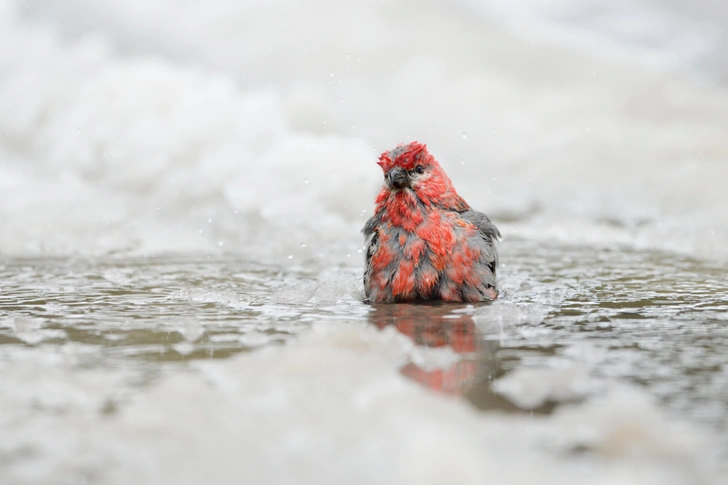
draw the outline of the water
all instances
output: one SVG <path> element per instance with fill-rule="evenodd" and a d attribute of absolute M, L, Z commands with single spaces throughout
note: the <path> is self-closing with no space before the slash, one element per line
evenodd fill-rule
<path fill-rule="evenodd" d="M 10 1 L 0 2 L 0 361 L 0 484 L 238 483 L 242 477 L 253 483 L 519 483 L 722 484 L 728 481 L 728 282 L 725 277 L 728 248 L 725 56 L 725 9 L 712 2 L 498 2 L 253 2 L 93 1 Z M 488 213 L 502 232 L 499 300 L 491 305 L 369 305 L 362 301 L 362 225 L 369 218 L 381 178 L 376 155 L 412 138 L 426 142 L 471 205 Z"/>
<path fill-rule="evenodd" d="M 89 260 L 9 259 L 1 266 L 0 355 L 5 384 L 1 395 L 6 433 L 2 452 L 11 483 L 45 482 L 42 471 L 54 463 L 72 467 L 67 480 L 101 476 L 113 482 L 125 464 L 145 483 L 166 470 L 162 456 L 199 452 L 170 449 L 166 441 L 180 432 L 204 441 L 232 422 L 240 425 L 257 414 L 241 410 L 217 411 L 216 398 L 190 395 L 223 392 L 225 400 L 274 399 L 263 407 L 267 419 L 276 419 L 277 406 L 302 406 L 285 426 L 273 427 L 268 459 L 285 457 L 295 428 L 303 444 L 332 432 L 327 415 L 347 395 L 356 401 L 356 393 L 388 393 L 392 386 L 415 392 L 389 373 L 395 371 L 431 390 L 464 398 L 497 424 L 488 432 L 490 444 L 517 442 L 512 460 L 531 449 L 551 467 L 570 455 L 565 482 L 580 477 L 579 467 L 596 465 L 607 478 L 624 466 L 642 468 L 659 483 L 712 483 L 714 470 L 700 459 L 728 452 L 725 423 L 728 415 L 727 330 L 728 286 L 721 267 L 667 253 L 541 244 L 515 239 L 503 244 L 502 299 L 491 305 L 369 305 L 362 303 L 358 265 L 326 270 L 320 275 L 247 261 L 239 257 L 194 259 L 189 257 L 111 258 Z M 357 431 L 367 443 L 357 456 L 385 467 L 396 466 L 378 448 L 392 446 L 382 427 L 398 413 L 384 407 L 376 411 L 370 429 Z M 282 481 L 295 469 L 274 470 L 270 462 L 254 474 L 265 483 Z M 427 415 L 406 428 L 408 433 L 434 432 L 432 420 L 452 420 L 452 416 Z M 138 445 L 161 461 L 145 472 L 138 471 Z M 305 458 L 311 463 L 342 458 L 341 450 L 316 451 Z M 423 456 L 416 454 L 403 465 L 405 477 L 419 476 Z M 481 439 L 480 430 L 458 430 L 457 445 Z M 379 357 L 384 376 L 359 368 L 372 356 Z M 350 372 L 342 358 L 354 359 L 355 374 L 319 373 L 325 367 Z M 141 446 L 137 437 L 148 425 L 156 429 L 152 442 Z M 230 436 L 202 454 L 209 459 L 236 439 Z M 247 467 L 220 461 L 220 476 Z M 438 465 L 447 469 L 467 462 L 467 454 Z M 297 386 L 308 390 L 293 403 L 286 396 Z M 211 425 L 201 415 L 232 411 Z M 423 395 L 396 405 L 420 408 Z M 524 436 L 512 437 L 509 420 L 515 419 Z M 250 366 L 261 371 L 240 376 L 236 366 Z M 699 447 L 712 440 L 719 448 L 707 452 Z M 89 445 L 101 456 L 84 457 Z M 467 414 L 475 427 L 483 418 Z M 48 443 L 48 427 L 59 435 Z M 86 426 L 99 427 L 89 439 Z M 186 381 L 170 389 L 175 377 Z M 373 381 L 362 391 L 359 380 Z M 210 378 L 225 373 L 222 384 Z M 306 479 L 322 479 L 310 470 Z M 261 347 L 278 351 L 259 354 Z M 353 379 L 345 387 L 338 379 Z M 248 360 L 232 358 L 242 352 Z"/>

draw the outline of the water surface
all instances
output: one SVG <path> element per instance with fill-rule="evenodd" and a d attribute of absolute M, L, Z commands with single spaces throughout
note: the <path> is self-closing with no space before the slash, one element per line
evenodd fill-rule
<path fill-rule="evenodd" d="M 509 239 L 501 245 L 501 298 L 491 305 L 435 304 L 370 305 L 361 301 L 359 266 L 315 270 L 255 263 L 240 256 L 73 259 L 7 259 L 0 268 L 0 360 L 11 377 L 29 359 L 54 367 L 58 353 L 74 356 L 72 364 L 54 369 L 59 387 L 74 382 L 77 369 L 92 369 L 104 380 L 117 383 L 112 396 L 104 386 L 86 397 L 101 403 L 87 412 L 113 414 L 157 385 L 164 376 L 186 371 L 190 363 L 229 359 L 241 353 L 292 344 L 315 324 L 395 329 L 419 348 L 438 348 L 448 352 L 449 358 L 419 358 L 413 354 L 396 366 L 402 375 L 440 394 L 461 396 L 483 413 L 547 416 L 560 408 L 604 394 L 610 382 L 632 385 L 647 394 L 675 420 L 712 430 L 720 454 L 727 454 L 728 388 L 728 286 L 720 266 L 661 252 L 556 245 Z M 58 411 L 42 403 L 32 409 L 9 410 L 31 420 Z M 32 380 L 25 391 L 18 374 L 14 389 L 5 389 L 6 398 L 38 392 Z M 54 389 L 41 390 L 52 402 Z M 230 420 L 246 418 L 231 414 Z"/>

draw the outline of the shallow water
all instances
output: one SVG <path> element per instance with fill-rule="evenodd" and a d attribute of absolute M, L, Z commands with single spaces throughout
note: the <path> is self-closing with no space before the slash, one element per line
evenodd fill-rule
<path fill-rule="evenodd" d="M 392 324 L 420 346 L 449 346 L 466 357 L 457 366 L 471 366 L 467 380 L 437 384 L 454 393 L 467 395 L 477 407 L 488 409 L 481 391 L 494 379 L 515 368 L 574 364 L 598 376 L 618 378 L 639 384 L 668 404 L 680 416 L 690 416 L 722 429 L 728 421 L 728 357 L 723 351 L 728 345 L 728 285 L 722 267 L 668 253 L 558 246 L 515 240 L 503 244 L 501 274 L 502 296 L 494 305 L 423 304 L 371 305 L 361 302 L 358 265 L 327 272 L 318 280 L 310 272 L 249 262 L 240 257 L 158 257 L 127 259 L 78 260 L 10 259 L 0 268 L 2 344 L 25 347 L 64 346 L 67 342 L 94 346 L 88 357 L 95 362 L 109 358 L 147 362 L 151 371 L 164 362 L 223 358 L 264 345 L 282 343 L 307 329 L 313 321 L 367 322 L 380 329 Z M 411 378 L 428 379 L 412 370 L 402 371 Z"/>
<path fill-rule="evenodd" d="M 631 385 L 634 394 L 655 399 L 655 409 L 635 411 L 638 422 L 663 407 L 669 419 L 704 428 L 716 447 L 708 455 L 728 456 L 728 354 L 728 285 L 719 266 L 667 253 L 545 244 L 524 240 L 508 240 L 502 243 L 502 298 L 490 305 L 434 304 L 369 305 L 362 302 L 358 265 L 323 271 L 319 276 L 292 266 L 264 265 L 233 256 L 197 259 L 193 257 L 111 258 L 84 260 L 8 259 L 0 268 L 0 357 L 5 383 L 0 402 L 31 405 L 5 408 L 4 423 L 48 420 L 67 425 L 78 414 L 111 419 L 170 375 L 188 372 L 190 363 L 205 363 L 266 347 L 293 345 L 316 324 L 350 329 L 353 333 L 345 339 L 325 342 L 330 349 L 344 348 L 354 340 L 367 341 L 366 327 L 381 329 L 392 327 L 416 344 L 391 369 L 440 394 L 462 396 L 483 412 L 533 416 L 546 415 L 611 394 L 614 383 Z M 25 460 L 48 462 L 58 450 L 43 448 L 43 430 L 27 429 L 21 434 L 7 434 L 1 452 L 9 474 L 23 484 Z M 77 372 L 92 370 L 114 385 L 111 391 L 106 385 L 77 388 Z M 177 389 L 165 394 L 164 387 L 155 391 L 162 402 L 176 407 Z M 105 475 L 103 460 L 85 467 L 82 476 Z M 648 432 L 657 434 L 656 443 L 668 441 L 668 431 L 661 424 Z M 162 415 L 160 426 L 189 426 Z M 416 350 L 429 347 L 442 350 L 438 355 Z M 39 376 L 52 371 L 52 387 Z M 689 463 L 690 473 L 705 473 L 694 463 Z M 24 449 L 32 456 L 18 459 L 17 448 Z M 216 412 L 211 402 L 208 409 L 195 408 L 200 413 Z M 588 419 L 598 422 L 602 419 L 596 411 Z M 320 357 L 335 369 L 339 362 Z M 277 384 L 282 390 L 289 384 L 283 379 Z M 102 432 L 99 440 L 115 440 Z M 327 399 L 325 390 L 317 399 Z"/>

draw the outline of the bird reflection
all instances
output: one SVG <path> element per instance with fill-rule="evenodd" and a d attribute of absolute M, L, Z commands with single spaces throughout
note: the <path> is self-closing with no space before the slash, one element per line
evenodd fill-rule
<path fill-rule="evenodd" d="M 381 329 L 391 325 L 401 333 L 412 339 L 415 344 L 430 347 L 450 347 L 463 357 L 447 368 L 430 370 L 421 368 L 412 362 L 405 364 L 400 370 L 402 374 L 434 390 L 453 395 L 463 395 L 479 388 L 477 395 L 482 395 L 484 385 L 487 394 L 491 395 L 489 381 L 502 373 L 496 359 L 497 343 L 482 340 L 472 316 L 473 306 L 446 304 L 421 304 L 386 304 L 374 305 L 375 311 L 369 313 L 369 317 L 372 324 Z M 466 396 L 477 405 L 472 396 Z"/>

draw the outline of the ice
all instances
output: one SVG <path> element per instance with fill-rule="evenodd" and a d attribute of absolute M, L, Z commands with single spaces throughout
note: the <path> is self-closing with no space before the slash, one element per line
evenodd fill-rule
<path fill-rule="evenodd" d="M 0 101 L 5 107 L 0 131 L 24 156 L 38 160 L 35 170 L 9 167 L 8 200 L 6 221 L 22 232 L 13 234 L 20 241 L 44 239 L 35 246 L 13 244 L 9 238 L 5 251 L 65 253 L 70 248 L 106 251 L 112 249 L 179 250 L 207 247 L 209 239 L 222 235 L 238 241 L 242 233 L 228 226 L 224 217 L 208 231 L 197 231 L 196 219 L 210 220 L 209 214 L 226 213 L 231 224 L 233 210 L 241 215 L 236 219 L 267 224 L 269 237 L 277 240 L 280 230 L 294 231 L 302 239 L 313 239 L 310 214 L 318 214 L 318 241 L 335 239 L 347 225 L 346 218 L 355 214 L 326 208 L 338 206 L 343 187 L 332 180 L 330 167 L 345 159 L 353 173 L 366 178 L 370 147 L 359 141 L 316 137 L 289 132 L 279 94 L 271 91 L 239 92 L 232 79 L 149 60 L 120 61 L 108 55 L 103 45 L 93 39 L 67 49 L 48 43 L 44 37 L 11 24 L 4 32 L 7 41 L 27 42 L 36 51 L 34 60 L 8 50 L 0 60 L 12 75 L 0 85 Z M 62 231 L 64 236 L 41 237 L 55 222 L 77 224 L 79 229 Z M 54 83 L 45 85 L 37 77 L 30 86 L 22 80 L 42 70 L 54 74 Z M 43 199 L 31 197 L 25 188 L 32 183 L 47 185 Z M 318 190 L 305 190 L 300 182 L 304 175 L 318 181 Z M 347 187 L 364 197 L 371 190 L 360 184 Z M 46 210 L 50 199 L 65 216 Z M 29 88 L 37 91 L 32 100 L 21 93 Z M 93 205 L 95 209 L 91 214 L 79 208 Z M 193 207 L 191 220 L 182 215 Z M 41 116 L 47 109 L 54 114 L 50 117 Z M 24 223 L 16 217 L 22 208 Z"/>
<path fill-rule="evenodd" d="M 182 331 L 182 334 L 185 339 L 190 342 L 193 342 L 199 339 L 205 332 L 204 327 L 197 321 L 191 321 L 186 323 Z"/>
<path fill-rule="evenodd" d="M 195 347 L 191 342 L 184 341 L 186 342 L 181 342 L 170 346 L 177 352 L 181 355 L 184 356 L 191 354 L 194 351 Z"/>
<path fill-rule="evenodd" d="M 99 402 L 83 413 L 47 415 L 42 432 L 31 422 L 16 422 L 17 431 L 24 434 L 14 444 L 34 450 L 31 454 L 3 464 L 3 478 L 15 484 L 48 484 L 94 476 L 98 484 L 170 482 L 190 484 L 206 481 L 237 483 L 241 476 L 254 483 L 392 483 L 483 483 L 484 479 L 506 483 L 571 484 L 591 483 L 650 484 L 723 483 L 719 472 L 702 463 L 703 435 L 665 419 L 658 407 L 639 390 L 632 388 L 611 389 L 607 394 L 560 408 L 551 416 L 505 416 L 480 413 L 463 402 L 430 392 L 399 375 L 394 364 L 407 360 L 409 340 L 399 334 L 356 325 L 321 324 L 310 334 L 284 347 L 271 347 L 221 362 L 208 362 L 168 376 L 108 416 L 94 410 Z M 23 373 L 24 389 L 47 389 L 49 376 Z M 92 373 L 79 373 L 71 395 L 81 398 Z M 12 366 L 4 379 L 20 378 L 20 367 Z M 71 373 L 71 368 L 60 364 L 54 373 Z M 8 397 L 11 388 L 2 387 L 0 399 Z"/>
<path fill-rule="evenodd" d="M 45 340 L 64 337 L 65 333 L 63 330 L 43 328 L 45 322 L 43 319 L 20 316 L 5 319 L 0 322 L 0 328 L 6 327 L 12 330 L 12 336 L 28 344 L 33 345 L 37 344 Z"/>
<path fill-rule="evenodd" d="M 502 394 L 520 407 L 526 409 L 532 409 L 545 404 L 550 401 L 554 402 L 573 401 L 603 392 L 606 386 L 600 380 L 589 375 L 589 372 L 581 368 L 570 367 L 561 369 L 543 368 L 536 368 L 532 369 L 520 368 L 508 374 L 504 377 L 493 383 L 493 389 Z"/>
<path fill-rule="evenodd" d="M 84 349 L 73 349 L 69 345 L 61 351 L 50 352 L 46 349 L 28 351 L 12 350 L 5 346 L 0 354 L 0 369 L 4 376 L 2 390 L 0 390 L 0 406 L 8 412 L 2 417 L 2 427 L 5 432 L 33 425 L 32 423 L 15 422 L 13 426 L 6 426 L 22 416 L 31 416 L 34 410 L 70 415 L 76 415 L 98 411 L 103 408 L 107 400 L 119 398 L 120 383 L 129 376 L 121 374 L 108 374 L 100 370 L 79 370 L 77 353 L 83 354 Z M 15 446 L 19 444 L 5 435 L 3 441 L 6 446 Z"/>
<path fill-rule="evenodd" d="M 598 49 L 604 54 L 618 58 L 633 57 L 653 65 L 675 67 L 687 67 L 708 59 L 720 38 L 720 26 L 704 19 L 698 20 L 681 9 L 680 2 L 635 2 L 628 0 L 616 1 L 605 4 L 597 0 L 564 0 L 557 2 L 545 0 L 525 0 L 515 5 L 507 0 L 486 1 L 476 0 L 460 0 L 468 5 L 485 12 L 511 25 L 528 29 L 532 39 L 542 41 L 557 38 L 572 43 L 577 43 L 581 49 Z M 668 7 L 679 7 L 676 12 Z"/>
<path fill-rule="evenodd" d="M 696 463 L 705 463 L 715 458 L 712 452 L 700 449 L 702 439 L 699 431 L 682 423 L 671 421 L 663 413 L 655 412 L 656 404 L 653 398 L 629 386 L 615 385 L 606 396 L 588 401 L 580 406 L 569 405 L 559 409 L 555 414 L 552 422 L 562 430 L 561 435 L 552 437 L 551 446 L 562 449 L 586 448 L 608 459 L 619 459 L 638 460 L 642 459 L 673 460 L 691 460 Z M 692 483 L 690 477 L 683 475 L 684 483 Z M 667 435 L 661 432 L 668 431 Z"/>
<path fill-rule="evenodd" d="M 143 254 L 191 251 L 238 252 L 275 261 L 343 263 L 361 246 L 362 207 L 371 209 L 381 176 L 374 162 L 378 153 L 413 137 L 427 142 L 471 205 L 492 215 L 505 235 L 571 243 L 661 249 L 706 258 L 727 258 L 726 197 L 720 181 L 728 177 L 722 127 L 728 120 L 728 104 L 718 88 L 701 86 L 635 63 L 669 52 L 684 66 L 705 58 L 719 41 L 710 30 L 644 2 L 619 3 L 601 18 L 593 4 L 539 2 L 530 15 L 547 20 L 550 29 L 537 44 L 479 20 L 459 2 L 439 2 L 410 8 L 410 22 L 396 22 L 400 6 L 352 1 L 334 7 L 318 0 L 303 6 L 291 1 L 262 4 L 219 0 L 178 8 L 176 2 L 127 0 L 106 4 L 74 0 L 61 10 L 51 2 L 37 0 L 30 2 L 9 1 L 0 15 L 0 185 L 3 195 L 0 249 L 7 254 L 106 254 L 125 250 Z M 598 18 L 600 46 L 581 41 L 590 34 L 566 13 L 573 9 L 586 19 Z M 502 2 L 476 4 L 476 9 L 508 20 L 525 11 Z M 647 33 L 646 19 L 655 19 L 655 31 L 643 38 L 619 30 L 623 19 L 642 19 L 631 27 Z M 623 45 L 618 54 L 602 59 L 594 56 L 607 43 Z M 261 26 L 270 24 L 292 35 L 282 37 Z M 438 36 L 414 27 L 436 23 Z M 565 40 L 582 50 L 578 52 L 559 43 Z"/>

